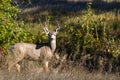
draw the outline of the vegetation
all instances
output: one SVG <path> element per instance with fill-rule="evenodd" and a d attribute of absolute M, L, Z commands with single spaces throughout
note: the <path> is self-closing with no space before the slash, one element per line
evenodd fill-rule
<path fill-rule="evenodd" d="M 120 27 L 119 22 L 120 22 L 116 17 L 110 25 L 110 23 L 109 19 L 108 21 L 105 16 L 97 16 L 93 10 L 91 8 L 91 3 L 89 3 L 87 9 L 84 14 L 80 17 L 74 18 L 70 21 L 66 21 L 64 24 L 64 32 L 66 36 L 67 46 L 66 48 L 64 45 L 64 49 L 65 47 L 70 58 L 75 59 L 81 59 L 86 56 L 87 56 L 86 60 L 88 60 L 88 63 L 85 60 L 85 63 L 83 63 L 83 65 L 86 64 L 86 63 L 88 64 L 84 66 L 86 66 L 90 68 L 93 68 L 94 70 L 99 68 L 99 66 L 104 66 L 104 70 L 105 69 L 105 65 L 112 65 L 112 70 L 115 69 L 115 66 L 113 65 L 118 65 L 113 62 L 117 62 L 117 60 L 120 54 L 119 53 L 119 48 L 118 46 L 120 41 L 119 34 L 120 32 L 117 30 L 120 30 Z M 116 68 L 119 68 L 119 66 L 116 66 Z M 107 59 L 107 61 L 103 61 L 106 59 Z M 117 33 L 114 33 L 115 32 Z M 104 63 L 105 62 L 107 63 Z"/>
<path fill-rule="evenodd" d="M 0 29 L 0 44 L 3 48 L 7 49 L 10 45 L 16 43 L 16 42 L 27 41 L 34 41 L 31 39 L 34 39 L 34 36 L 23 29 L 22 30 L 22 26 L 24 26 L 23 20 L 22 22 L 19 18 L 18 20 L 18 15 L 20 12 L 20 10 L 16 8 L 17 7 L 11 5 L 11 0 L 1 0 L 0 3 L 0 26 L 1 24 Z"/>
<path fill-rule="evenodd" d="M 66 63 L 73 68 L 79 69 L 80 68 L 84 70 L 83 68 L 86 68 L 84 69 L 90 71 L 109 72 L 119 72 L 120 70 L 120 17 L 119 19 L 120 14 L 112 11 L 114 11 L 114 10 L 107 12 L 98 12 L 91 7 L 93 7 L 91 3 L 88 3 L 87 6 L 86 10 L 79 11 L 73 12 L 59 10 L 61 11 L 59 11 L 47 9 L 47 11 L 40 11 L 39 8 L 25 8 L 28 10 L 22 9 L 22 12 L 16 7 L 11 4 L 12 0 L 1 0 L 0 3 L 0 45 L 6 52 L 9 47 L 10 46 L 17 42 L 22 42 L 37 43 L 46 42 L 47 40 L 46 36 L 43 32 L 42 28 L 46 25 L 49 29 L 54 30 L 58 25 L 61 26 L 61 30 L 59 35 L 57 37 L 57 48 L 56 52 L 62 54 L 62 55 L 67 54 L 67 62 Z M 36 3 L 39 0 L 31 0 L 31 1 Z M 33 11 L 36 10 L 38 11 Z M 29 12 L 24 12 L 27 11 Z"/>

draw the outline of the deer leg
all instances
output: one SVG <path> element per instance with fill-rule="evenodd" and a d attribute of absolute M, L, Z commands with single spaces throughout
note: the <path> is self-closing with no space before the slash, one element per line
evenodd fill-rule
<path fill-rule="evenodd" d="M 45 61 L 44 64 L 44 68 L 45 72 L 48 72 L 49 71 L 48 64 L 49 66 L 49 61 Z"/>
<path fill-rule="evenodd" d="M 18 72 L 20 72 L 20 65 L 18 64 L 16 64 L 24 58 L 22 56 L 21 58 L 13 59 L 13 60 L 9 62 L 8 67 L 9 72 L 10 72 L 12 67 L 15 65 L 17 68 Z"/>
<path fill-rule="evenodd" d="M 18 64 L 14 65 L 16 66 L 18 72 L 20 73 L 20 65 Z"/>
<path fill-rule="evenodd" d="M 12 67 L 16 64 L 17 64 L 18 61 L 14 61 L 14 60 L 10 62 L 9 61 L 8 68 L 9 72 L 10 72 Z"/>

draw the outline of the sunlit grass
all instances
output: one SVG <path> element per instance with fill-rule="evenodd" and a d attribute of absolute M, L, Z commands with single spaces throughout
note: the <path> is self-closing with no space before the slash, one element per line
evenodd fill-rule
<path fill-rule="evenodd" d="M 24 69 L 20 72 L 22 73 L 18 73 L 14 68 L 11 72 L 9 72 L 5 69 L 0 70 L 0 80 L 119 80 L 120 78 L 119 74 L 118 73 L 114 74 L 106 73 L 103 74 L 98 72 L 90 72 L 92 73 L 84 71 L 83 71 L 78 68 L 74 69 L 76 70 L 70 71 L 72 70 L 67 71 L 59 72 L 61 73 L 47 72 L 49 73 L 43 72 L 38 71 L 40 70 L 40 65 L 39 67 L 32 64 L 31 63 L 31 67 L 30 65 L 21 69 Z"/>

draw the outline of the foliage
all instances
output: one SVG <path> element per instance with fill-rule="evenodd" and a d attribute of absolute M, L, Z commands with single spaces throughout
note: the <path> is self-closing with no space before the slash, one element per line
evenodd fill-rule
<path fill-rule="evenodd" d="M 107 19 L 104 19 L 106 18 L 102 16 L 96 17 L 94 12 L 91 7 L 91 3 L 88 3 L 87 10 L 84 15 L 80 16 L 82 17 L 78 17 L 79 19 L 75 22 L 74 23 L 72 22 L 68 23 L 70 22 L 65 22 L 64 32 L 66 36 L 67 34 L 67 43 L 66 45 L 70 47 L 66 47 L 68 51 L 67 53 L 68 53 L 73 57 L 74 55 L 79 58 L 82 56 L 80 55 L 86 54 L 90 54 L 91 58 L 95 58 L 93 57 L 92 56 L 97 56 L 97 54 L 102 52 L 103 57 L 107 56 L 106 55 L 106 53 L 108 53 L 114 57 L 117 57 L 119 54 L 117 45 L 118 43 L 118 39 L 119 41 L 118 37 L 116 40 L 110 33 L 110 31 L 113 31 L 112 26 L 111 27 L 109 32 L 108 27 L 110 27 L 109 23 L 108 25 L 107 23 L 108 23 Z M 116 25 L 118 26 L 117 23 Z"/>
<path fill-rule="evenodd" d="M 33 35 L 31 34 L 20 27 L 24 25 L 23 21 L 19 20 L 18 19 L 18 15 L 20 12 L 20 10 L 16 8 L 17 7 L 11 5 L 11 0 L 0 0 L 0 45 L 4 48 L 8 48 L 9 45 L 10 47 L 10 45 L 15 43 L 16 42 L 28 41 L 30 42 L 34 41 L 32 40 L 35 39 L 35 36 L 31 36 Z"/>

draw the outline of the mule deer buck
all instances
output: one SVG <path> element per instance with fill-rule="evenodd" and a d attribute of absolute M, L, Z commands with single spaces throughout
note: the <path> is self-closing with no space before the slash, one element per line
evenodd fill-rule
<path fill-rule="evenodd" d="M 49 70 L 48 66 L 50 59 L 51 59 L 56 48 L 56 36 L 58 32 L 58 30 L 61 28 L 57 28 L 55 32 L 49 32 L 49 31 L 46 27 L 44 28 L 43 28 L 45 33 L 48 35 L 49 41 L 48 43 L 37 44 L 23 43 L 16 43 L 13 47 L 12 45 L 11 50 L 13 54 L 13 59 L 9 62 L 8 67 L 9 72 L 13 66 L 16 66 L 18 72 L 20 72 L 20 65 L 17 63 L 22 60 L 26 57 L 29 57 L 35 60 L 44 59 L 42 60 L 44 65 L 43 66 L 44 69 L 47 73 Z"/>

